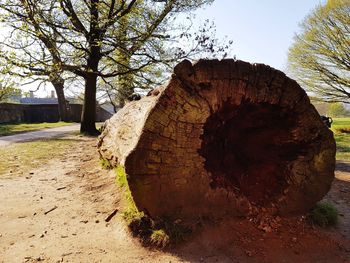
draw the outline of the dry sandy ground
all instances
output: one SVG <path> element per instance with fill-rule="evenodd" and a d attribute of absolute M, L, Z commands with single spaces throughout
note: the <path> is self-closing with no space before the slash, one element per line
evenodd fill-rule
<path fill-rule="evenodd" d="M 0 262 L 162 262 L 329 262 L 350 262 L 350 236 L 349 208 L 350 178 L 347 167 L 343 168 L 328 198 L 336 201 L 343 215 L 338 228 L 324 231 L 310 227 L 298 219 L 282 220 L 280 228 L 270 233 L 265 233 L 257 229 L 254 224 L 246 220 L 226 222 L 206 222 L 185 244 L 163 251 L 151 250 L 140 245 L 138 241 L 131 237 L 119 211 L 108 223 L 104 220 L 114 211 L 120 208 L 120 198 L 113 174 L 99 167 L 94 138 L 78 137 L 78 141 L 68 148 L 65 155 L 52 160 L 46 165 L 25 176 L 15 176 L 11 178 L 0 178 Z"/>

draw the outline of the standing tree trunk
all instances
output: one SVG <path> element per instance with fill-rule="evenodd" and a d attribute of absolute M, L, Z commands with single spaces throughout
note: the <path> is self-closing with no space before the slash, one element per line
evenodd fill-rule
<path fill-rule="evenodd" d="M 99 133 L 96 128 L 95 124 L 96 116 L 96 92 L 97 80 L 97 76 L 93 74 L 88 74 L 85 79 L 85 85 L 84 102 L 82 111 L 80 132 L 85 133 L 91 135 L 95 135 L 99 134 Z"/>
<path fill-rule="evenodd" d="M 59 117 L 59 121 L 69 121 L 70 119 L 70 115 L 64 93 L 64 83 L 65 83 L 64 79 L 59 76 L 60 75 L 56 75 L 50 80 L 55 89 L 57 95 L 58 103 Z"/>
<path fill-rule="evenodd" d="M 70 113 L 68 107 L 67 102 L 65 98 L 64 91 L 64 81 L 62 78 L 61 81 L 52 81 L 52 85 L 54 86 L 57 96 L 58 101 L 59 119 L 59 121 L 70 121 Z"/>
<path fill-rule="evenodd" d="M 102 32 L 98 26 L 99 18 L 99 0 L 91 0 L 90 14 L 91 18 L 90 29 L 88 36 L 89 50 L 89 55 L 87 59 L 87 72 L 84 77 L 85 81 L 85 87 L 84 102 L 82 112 L 80 132 L 90 135 L 98 135 L 99 131 L 97 130 L 95 125 L 96 117 L 96 101 L 97 79 L 97 75 L 99 62 L 101 58 L 101 50 L 99 42 L 101 38 Z"/>

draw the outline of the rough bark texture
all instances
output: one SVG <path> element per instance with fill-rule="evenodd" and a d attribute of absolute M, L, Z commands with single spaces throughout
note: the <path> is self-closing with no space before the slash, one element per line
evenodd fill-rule
<path fill-rule="evenodd" d="M 246 215 L 256 213 L 261 209 L 282 215 L 302 213 L 308 210 L 328 192 L 334 176 L 335 160 L 335 143 L 332 133 L 322 122 L 319 115 L 300 86 L 281 72 L 263 64 L 251 64 L 240 61 L 228 60 L 216 61 L 201 60 L 193 65 L 187 60 L 176 66 L 170 82 L 139 101 L 130 102 L 107 122 L 99 142 L 99 150 L 101 157 L 109 161 L 113 166 L 122 165 L 128 175 L 128 182 L 135 202 L 139 209 L 148 212 L 152 217 L 167 216 L 190 218 L 201 216 Z"/>
<path fill-rule="evenodd" d="M 52 81 L 52 85 L 54 86 L 57 96 L 58 101 L 59 119 L 61 121 L 70 121 L 70 114 L 67 103 L 64 93 L 64 81 L 63 79 L 59 79 L 62 81 Z"/>
<path fill-rule="evenodd" d="M 81 122 L 80 132 L 85 134 L 94 135 L 99 134 L 96 128 L 95 121 L 96 123 L 96 94 L 97 76 L 96 76 L 92 74 L 87 76 L 85 79 L 85 85 L 84 102 L 82 111 Z"/>

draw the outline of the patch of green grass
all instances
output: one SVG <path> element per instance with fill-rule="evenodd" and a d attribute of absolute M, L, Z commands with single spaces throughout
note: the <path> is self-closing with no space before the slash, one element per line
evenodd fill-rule
<path fill-rule="evenodd" d="M 337 224 L 338 220 L 338 212 L 334 205 L 332 203 L 326 202 L 322 202 L 317 204 L 315 208 L 309 213 L 308 217 L 311 223 L 319 226 L 324 227 L 335 225 Z"/>
<path fill-rule="evenodd" d="M 115 168 L 116 178 L 116 182 L 118 186 L 122 188 L 126 187 L 129 188 L 127 179 L 127 175 L 124 168 L 120 165 L 119 165 Z"/>
<path fill-rule="evenodd" d="M 72 124 L 73 123 L 63 122 L 56 122 L 54 123 L 28 123 L 8 124 L 0 124 L 0 136 L 12 135 L 15 134 L 44 129 L 57 127 L 64 126 Z"/>
<path fill-rule="evenodd" d="M 168 235 L 163 229 L 158 229 L 160 230 L 153 230 L 151 235 L 150 237 L 150 241 L 154 246 L 158 247 L 163 248 L 169 245 L 170 241 L 170 239 Z"/>
<path fill-rule="evenodd" d="M 53 139 L 48 139 L 28 142 L 18 143 L 3 147 L 0 147 L 0 176 L 16 176 L 20 175 L 27 174 L 33 170 L 44 165 L 51 160 L 56 157 L 62 154 L 67 150 L 67 146 L 71 145 L 77 140 L 68 138 L 51 138 Z"/>
<path fill-rule="evenodd" d="M 350 134 L 336 133 L 334 133 L 334 137 L 336 141 L 337 147 L 336 159 L 339 160 L 350 160 Z"/>
<path fill-rule="evenodd" d="M 127 175 L 124 168 L 120 165 L 115 168 L 117 185 L 124 190 L 124 196 L 126 203 L 126 207 L 123 213 L 123 217 L 127 222 L 133 236 L 138 237 L 144 245 L 153 246 L 160 248 L 164 248 L 170 244 L 175 244 L 179 243 L 185 239 L 185 236 L 191 232 L 190 228 L 187 227 L 178 221 L 174 221 L 166 218 L 161 218 L 154 220 L 144 213 L 139 211 L 134 201 L 128 184 Z"/>
<path fill-rule="evenodd" d="M 113 168 L 109 161 L 101 157 L 100 158 L 100 164 L 102 167 L 103 168 L 107 170 L 111 170 Z"/>
<path fill-rule="evenodd" d="M 175 220 L 175 221 L 169 218 L 163 218 L 157 222 L 157 227 L 161 229 L 164 229 L 165 233 L 169 236 L 171 244 L 178 244 L 182 242 L 186 239 L 186 236 L 190 234 L 192 232 L 190 228 L 185 225 L 179 220 Z"/>
<path fill-rule="evenodd" d="M 126 220 L 128 223 L 134 219 L 137 218 L 144 216 L 144 214 L 138 210 L 134 201 L 130 190 L 129 187 L 127 179 L 127 175 L 124 168 L 120 165 L 119 165 L 115 168 L 116 178 L 116 182 L 118 186 L 124 190 L 124 195 L 126 203 L 126 207 L 124 213 L 123 211 L 123 216 Z"/>
<path fill-rule="evenodd" d="M 346 126 L 350 127 L 350 118 L 333 118 L 332 129 L 333 127 Z"/>
<path fill-rule="evenodd" d="M 333 118 L 332 130 L 334 133 L 334 137 L 336 141 L 337 147 L 337 152 L 336 156 L 337 160 L 350 160 L 350 118 Z"/>

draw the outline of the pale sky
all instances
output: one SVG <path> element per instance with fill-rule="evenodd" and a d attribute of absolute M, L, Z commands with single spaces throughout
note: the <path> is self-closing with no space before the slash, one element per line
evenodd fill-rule
<path fill-rule="evenodd" d="M 244 60 L 254 63 L 263 63 L 284 71 L 286 67 L 288 48 L 292 44 L 294 34 L 299 30 L 298 25 L 317 5 L 326 2 L 323 0 L 294 0 L 290 1 L 286 0 L 216 0 L 213 4 L 205 9 L 197 12 L 197 19 L 203 20 L 207 18 L 212 20 L 216 23 L 218 37 L 227 35 L 229 39 L 233 39 L 233 53 L 236 55 L 237 59 Z"/>
<path fill-rule="evenodd" d="M 212 20 L 216 23 L 217 34 L 218 38 L 226 36 L 233 41 L 233 53 L 238 59 L 248 61 L 252 63 L 264 63 L 280 70 L 285 71 L 286 67 L 288 50 L 293 41 L 293 36 L 299 29 L 298 25 L 312 10 L 316 6 L 325 2 L 325 0 L 295 0 L 291 1 L 285 0 L 216 0 L 213 4 L 202 10 L 196 11 L 196 20 L 201 21 L 208 19 Z M 36 96 L 44 97 L 50 94 L 51 84 L 46 89 L 36 92 Z M 32 88 L 33 90 L 33 86 L 24 89 Z"/>

